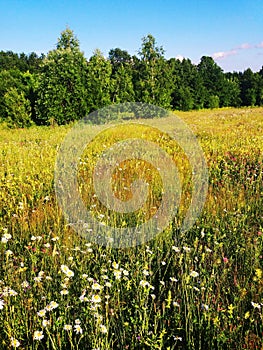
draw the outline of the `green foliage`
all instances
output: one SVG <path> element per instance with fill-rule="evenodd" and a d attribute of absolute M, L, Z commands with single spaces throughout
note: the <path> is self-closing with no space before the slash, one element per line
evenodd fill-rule
<path fill-rule="evenodd" d="M 85 77 L 87 69 L 87 64 L 83 54 L 79 49 L 79 45 L 71 30 L 67 29 L 62 33 L 57 45 L 57 49 L 50 51 L 44 61 L 39 78 L 37 92 L 38 97 L 36 106 L 37 116 L 37 122 L 40 124 L 51 124 L 56 123 L 60 125 L 82 118 L 87 114 L 87 94 Z"/>
<path fill-rule="evenodd" d="M 21 128 L 28 127 L 32 125 L 31 114 L 31 109 L 30 102 L 25 96 L 23 92 L 18 92 L 16 88 L 11 88 L 4 94 L 4 100 L 6 111 L 6 116 L 5 120 L 9 128 L 16 128 L 14 127 Z"/>
<path fill-rule="evenodd" d="M 111 79 L 112 69 L 111 64 L 109 60 L 105 58 L 100 50 L 95 50 L 94 54 L 90 59 L 88 63 L 86 73 L 87 97 L 87 101 L 89 112 L 91 112 L 99 109 L 110 104 L 111 104 Z"/>
<path fill-rule="evenodd" d="M 50 51 L 46 57 L 43 54 L 39 56 L 33 52 L 29 54 L 0 51 L 0 120 L 4 120 L 6 116 L 6 109 L 4 105 L 4 95 L 12 87 L 24 93 L 26 99 L 30 100 L 32 121 L 41 125 L 56 124 L 65 124 L 83 118 L 92 112 L 108 105 L 113 104 L 133 101 L 147 103 L 169 109 L 188 111 L 193 109 L 214 108 L 222 107 L 259 106 L 263 105 L 263 68 L 255 74 L 250 68 L 240 73 L 225 73 L 212 57 L 203 56 L 198 65 L 194 64 L 188 59 L 179 60 L 174 58 L 166 59 L 164 55 L 164 50 L 162 46 L 158 46 L 153 35 L 149 34 L 142 38 L 142 43 L 137 55 L 132 56 L 125 50 L 119 48 L 111 49 L 106 59 L 98 48 L 91 57 L 87 60 L 81 51 L 79 41 L 71 29 L 67 27 L 58 38 L 55 50 Z M 93 121 L 91 115 L 91 122 L 102 123 L 109 119 L 99 113 Z M 144 113 L 145 118 L 150 116 Z"/>

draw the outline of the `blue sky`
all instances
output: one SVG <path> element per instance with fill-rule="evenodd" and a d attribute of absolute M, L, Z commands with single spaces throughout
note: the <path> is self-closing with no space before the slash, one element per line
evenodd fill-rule
<path fill-rule="evenodd" d="M 77 0 L 73 1 L 43 0 L 0 0 L 0 50 L 9 50 L 28 53 L 34 51 L 38 53 L 45 53 L 54 48 L 61 31 L 68 26 L 73 30 L 80 42 L 81 49 L 87 58 L 91 56 L 93 51 L 98 47 L 107 56 L 110 49 L 117 47 L 128 50 L 130 54 L 136 54 L 140 47 L 142 37 L 150 33 L 156 38 L 157 44 L 164 47 L 166 57 L 187 57 L 197 64 L 203 55 L 213 56 L 215 60 L 225 71 L 242 71 L 249 67 L 257 72 L 263 65 L 263 0 L 124 0 Z"/>

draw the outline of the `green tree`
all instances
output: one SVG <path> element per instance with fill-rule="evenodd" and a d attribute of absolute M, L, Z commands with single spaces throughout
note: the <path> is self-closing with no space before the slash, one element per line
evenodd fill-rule
<path fill-rule="evenodd" d="M 6 122 L 9 127 L 14 127 L 23 128 L 32 125 L 30 100 L 26 99 L 24 92 L 20 92 L 15 88 L 11 88 L 4 94 L 4 100 L 6 111 Z"/>
<path fill-rule="evenodd" d="M 39 77 L 37 93 L 38 97 L 36 107 L 36 119 L 39 124 L 53 124 L 51 123 L 64 124 L 82 118 L 88 113 L 86 97 L 87 99 L 86 83 L 85 81 L 86 77 L 87 63 L 83 53 L 80 51 L 79 42 L 71 29 L 67 28 L 61 35 L 57 42 L 56 49 L 49 52 L 43 63 Z"/>
<path fill-rule="evenodd" d="M 88 92 L 87 98 L 89 111 L 91 112 L 99 109 L 110 104 L 111 104 L 111 95 L 112 83 L 111 79 L 112 67 L 110 61 L 104 57 L 101 51 L 97 49 L 91 57 L 88 63 L 86 72 L 87 94 Z"/>
<path fill-rule="evenodd" d="M 132 69 L 133 61 L 131 57 L 127 51 L 116 48 L 109 51 L 109 57 L 112 67 L 112 78 L 111 76 L 112 81 L 111 88 L 112 88 L 111 95 L 111 99 L 113 103 L 117 103 L 130 102 L 135 100 L 135 96 L 133 84 L 133 73 Z"/>
<path fill-rule="evenodd" d="M 257 83 L 257 78 L 256 76 L 250 68 L 247 68 L 240 77 L 240 82 L 241 94 L 242 104 L 245 106 L 252 106 L 256 105 L 257 99 L 257 92 L 258 88 Z"/>
<path fill-rule="evenodd" d="M 136 99 L 141 102 L 157 105 L 166 108 L 171 108 L 171 100 L 172 78 L 170 69 L 168 64 L 164 57 L 164 52 L 163 48 L 157 46 L 155 38 L 150 34 L 142 39 L 142 45 L 139 53 L 140 59 L 137 63 L 136 67 L 135 82 Z"/>

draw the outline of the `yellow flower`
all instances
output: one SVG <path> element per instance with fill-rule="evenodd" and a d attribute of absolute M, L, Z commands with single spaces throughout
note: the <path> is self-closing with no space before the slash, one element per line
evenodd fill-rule
<path fill-rule="evenodd" d="M 247 319 L 250 317 L 250 312 L 248 310 L 245 314 L 244 318 Z"/>

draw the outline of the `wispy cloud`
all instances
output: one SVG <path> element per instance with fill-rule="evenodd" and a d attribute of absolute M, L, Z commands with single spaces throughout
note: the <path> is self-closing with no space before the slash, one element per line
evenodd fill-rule
<path fill-rule="evenodd" d="M 177 55 L 175 58 L 178 60 L 180 60 L 182 62 L 185 57 L 181 55 Z"/>
<path fill-rule="evenodd" d="M 236 55 L 237 53 L 237 51 L 235 50 L 231 50 L 229 51 L 223 51 L 214 53 L 212 56 L 214 59 L 223 59 L 229 56 Z"/>
<path fill-rule="evenodd" d="M 244 50 L 246 50 L 256 48 L 263 48 L 263 40 L 261 43 L 254 45 L 253 45 L 249 43 L 244 43 L 230 50 L 226 51 L 222 51 L 213 53 L 212 56 L 215 60 L 219 60 L 224 59 L 230 56 L 237 55 L 239 51 Z"/>

